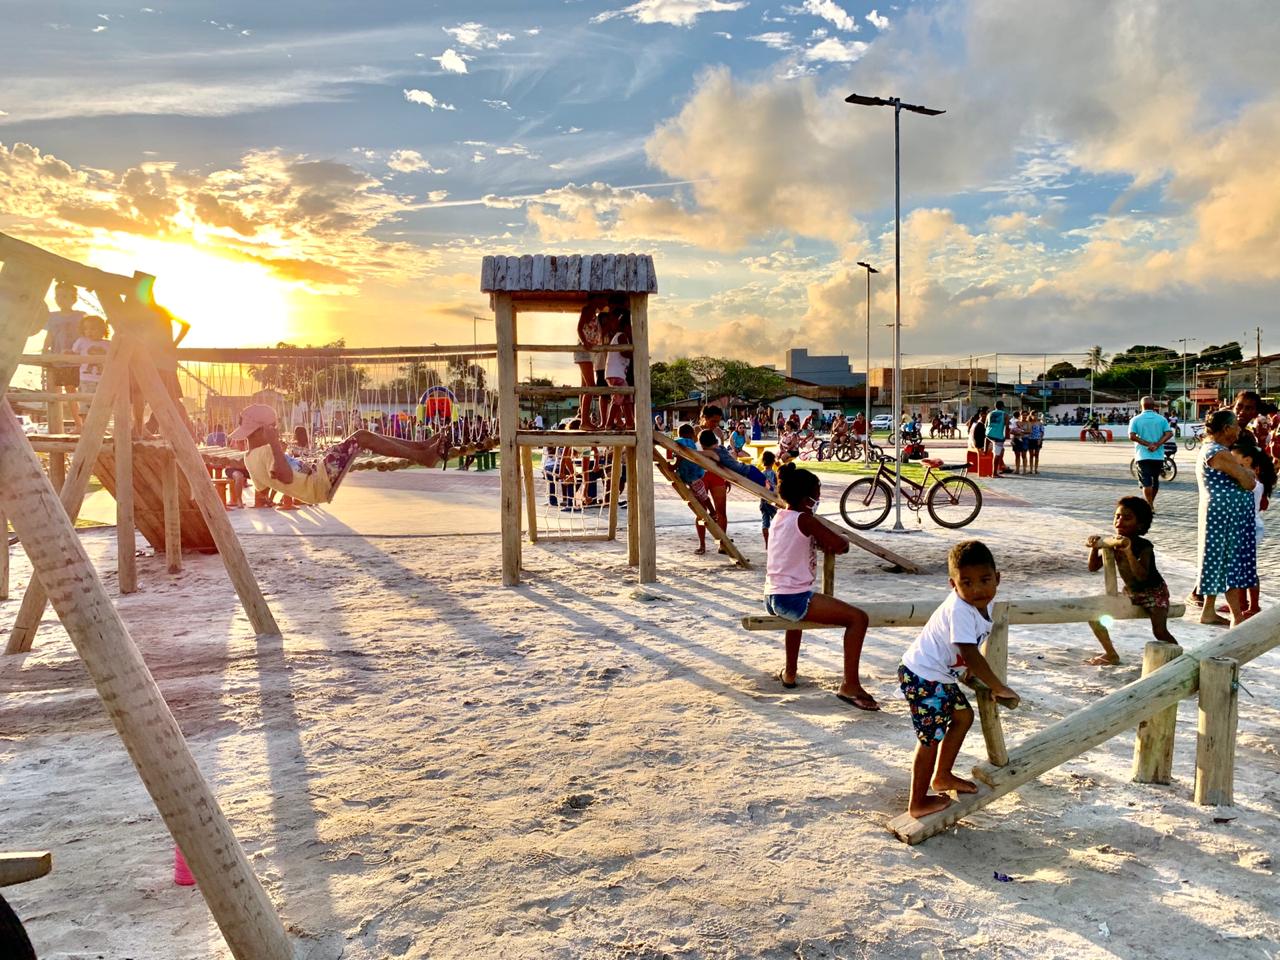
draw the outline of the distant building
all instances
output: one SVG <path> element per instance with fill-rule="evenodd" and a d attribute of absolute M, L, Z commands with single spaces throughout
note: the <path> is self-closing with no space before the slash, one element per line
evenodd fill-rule
<path fill-rule="evenodd" d="M 856 386 L 865 383 L 865 376 L 852 372 L 847 355 L 810 355 L 806 348 L 795 348 L 787 351 L 785 363 L 785 372 L 788 377 L 823 386 Z"/>

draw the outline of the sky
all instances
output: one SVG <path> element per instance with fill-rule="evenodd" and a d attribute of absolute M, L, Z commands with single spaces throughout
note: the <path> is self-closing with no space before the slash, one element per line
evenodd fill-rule
<path fill-rule="evenodd" d="M 1188 337 L 1191 350 L 1263 332 L 1263 352 L 1280 349 L 1280 38 L 1271 0 L 1071 0 L 934 0 L 873 6 L 850 0 L 550 0 L 447 2 L 57 2 L 0 2 L 0 230 L 109 270 L 157 274 L 156 296 L 194 324 L 188 345 L 348 342 L 358 346 L 493 341 L 491 311 L 478 283 L 484 254 L 636 252 L 653 254 L 660 288 L 649 309 L 655 359 L 710 354 L 780 364 L 788 346 L 863 356 L 866 333 L 865 275 L 855 261 L 872 262 L 872 365 L 886 363 L 894 304 L 893 111 L 845 104 L 853 91 L 946 109 L 941 117 L 902 114 L 902 350 L 917 361 L 977 353 L 1106 350 Z M 563 341 L 565 317 L 530 320 L 538 339 Z"/>

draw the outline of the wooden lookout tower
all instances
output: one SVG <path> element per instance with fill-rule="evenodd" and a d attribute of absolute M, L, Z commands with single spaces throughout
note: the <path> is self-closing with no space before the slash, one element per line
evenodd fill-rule
<path fill-rule="evenodd" d="M 580 540 L 614 540 L 622 463 L 627 479 L 629 564 L 638 567 L 640 583 L 657 580 L 652 458 L 654 449 L 647 316 L 647 296 L 657 290 L 656 276 L 650 255 L 485 256 L 480 289 L 490 295 L 495 317 L 499 382 L 500 460 L 502 514 L 503 584 L 518 585 L 521 569 L 523 472 L 523 505 L 531 541 Z M 630 317 L 630 343 L 626 347 L 604 344 L 597 350 L 630 352 L 634 385 L 559 387 L 536 386 L 518 383 L 520 353 L 576 353 L 584 347 L 571 336 L 556 344 L 531 344 L 518 340 L 518 318 L 521 313 L 581 313 L 594 298 L 624 298 Z M 605 533 L 563 536 L 538 534 L 535 509 L 533 448 L 557 444 L 564 450 L 586 447 L 608 448 L 612 456 L 609 531 Z M 528 399 L 576 399 L 582 397 L 632 397 L 634 406 L 631 428 L 566 431 L 520 430 L 520 401 Z"/>

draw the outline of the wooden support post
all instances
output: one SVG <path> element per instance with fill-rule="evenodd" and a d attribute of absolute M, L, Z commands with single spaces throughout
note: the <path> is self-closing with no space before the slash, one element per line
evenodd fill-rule
<path fill-rule="evenodd" d="M 523 467 L 525 498 L 525 503 L 527 511 L 527 523 L 530 542 L 534 543 L 538 542 L 535 479 L 534 475 L 533 452 L 531 447 L 519 447 L 519 453 Z"/>
<path fill-rule="evenodd" d="M 52 435 L 59 435 L 65 433 L 65 416 L 61 400 L 48 400 L 46 406 L 46 422 L 48 433 Z M 61 388 L 54 388 L 55 393 L 60 392 Z"/>
<path fill-rule="evenodd" d="M 119 344 L 113 341 L 104 364 L 102 379 L 92 402 L 63 487 L 59 499 L 72 522 L 79 512 L 112 414 L 116 396 L 128 381 L 127 361 Z M 29 651 L 48 602 L 46 593 L 34 570 L 12 627 L 6 647 L 5 654 L 17 654 Z"/>
<path fill-rule="evenodd" d="M 836 557 L 834 553 L 823 551 L 822 593 L 829 596 L 834 596 L 835 571 Z"/>
<path fill-rule="evenodd" d="M 97 576 L 65 510 L 47 480 L 39 462 L 12 416 L 0 416 L 0 497 L 37 573 L 96 687 L 109 716 L 168 829 L 183 851 L 213 917 L 236 960 L 292 960 L 293 949 L 265 891 L 261 887 L 141 656 Z"/>
<path fill-rule="evenodd" d="M 167 391 L 151 358 L 145 350 L 135 349 L 129 354 L 130 366 L 136 375 L 142 393 L 158 421 L 162 436 L 167 440 L 184 475 L 256 635 L 274 635 L 279 633 L 279 628 L 254 576 L 243 549 L 229 521 L 224 507 L 210 480 L 207 470 L 174 400 Z"/>
<path fill-rule="evenodd" d="M 53 451 L 48 454 L 49 462 L 49 475 L 51 484 L 56 491 L 61 492 L 66 480 L 66 457 L 64 453 Z"/>
<path fill-rule="evenodd" d="M 182 571 L 181 515 L 179 475 L 176 457 L 169 453 L 161 460 L 165 550 L 167 573 L 174 574 Z"/>
<path fill-rule="evenodd" d="M 636 448 L 626 448 L 625 461 L 627 465 L 627 489 L 628 511 L 627 529 L 628 535 L 628 565 L 639 567 L 640 563 L 640 546 L 638 518 L 635 509 L 635 504 L 637 493 L 637 461 Z"/>
<path fill-rule="evenodd" d="M 3 544 L 0 544 L 0 601 L 8 600 L 10 596 L 10 557 L 9 536 L 7 518 L 2 507 L 0 507 L 0 536 L 3 540 Z M 8 410 L 0 410 L 0 416 L 8 415 Z"/>
<path fill-rule="evenodd" d="M 631 294 L 630 307 L 633 347 L 632 368 L 635 387 L 634 402 L 636 449 L 644 453 L 631 458 L 635 469 L 635 496 L 629 499 L 629 525 L 638 529 L 639 583 L 657 582 L 656 549 L 656 524 L 652 459 L 654 426 L 653 421 L 647 306 L 648 294 Z"/>
<path fill-rule="evenodd" d="M 134 488 L 130 390 L 127 385 L 117 393 L 114 408 L 114 421 L 113 426 L 116 492 L 115 491 L 117 527 L 118 587 L 121 595 L 131 594 L 137 590 L 135 521 L 134 523 Z"/>
<path fill-rule="evenodd" d="M 989 763 L 995 766 L 1004 766 L 1008 761 L 1008 754 L 998 705 L 991 691 L 984 685 L 976 691 L 979 718 Z M 993 672 L 1000 680 L 1005 681 L 1007 676 L 1007 662 L 1009 622 L 1009 603 L 997 602 L 993 607 L 992 629 L 984 646 L 983 653 Z"/>
<path fill-rule="evenodd" d="M 619 502 L 621 486 L 622 466 L 626 458 L 622 447 L 612 447 L 610 453 L 609 506 L 609 519 L 608 536 L 609 540 L 616 540 L 617 535 Z"/>
<path fill-rule="evenodd" d="M 1166 784 L 1171 782 L 1177 707 L 1177 702 L 1139 723 L 1135 745 L 1132 779 L 1136 782 Z M 1142 676 L 1148 676 L 1182 654 L 1182 648 L 1176 644 L 1148 640 L 1144 649 Z"/>
<path fill-rule="evenodd" d="M 1109 596 L 1115 596 L 1119 595 L 1116 564 L 1114 548 L 1104 545 L 1101 549 L 1103 561 L 1104 581 L 1104 591 Z"/>
<path fill-rule="evenodd" d="M 1234 764 L 1237 724 L 1239 665 L 1236 660 L 1225 657 L 1215 657 L 1201 661 L 1195 789 L 1195 800 L 1200 805 L 1233 805 Z"/>
<path fill-rule="evenodd" d="M 514 586 L 520 583 L 521 553 L 521 538 L 519 488 L 519 472 L 520 463 L 517 442 L 519 422 L 517 355 L 515 351 L 516 335 L 516 315 L 510 293 L 493 294 L 497 340 L 497 363 L 500 389 L 499 398 L 500 449 L 499 468 L 501 491 L 502 555 L 502 577 L 504 586 Z"/>

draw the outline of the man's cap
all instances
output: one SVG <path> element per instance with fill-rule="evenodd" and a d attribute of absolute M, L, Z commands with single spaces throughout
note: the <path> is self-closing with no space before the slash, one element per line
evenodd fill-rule
<path fill-rule="evenodd" d="M 242 410 L 239 425 L 228 437 L 228 441 L 236 441 L 245 439 L 256 430 L 262 427 L 271 426 L 277 424 L 277 415 L 271 407 L 264 404 L 251 404 Z"/>

